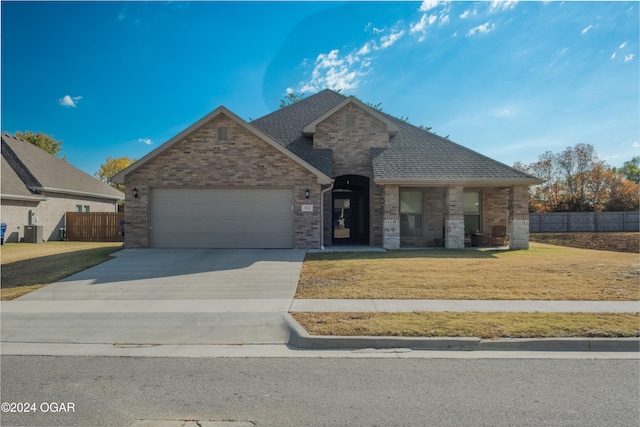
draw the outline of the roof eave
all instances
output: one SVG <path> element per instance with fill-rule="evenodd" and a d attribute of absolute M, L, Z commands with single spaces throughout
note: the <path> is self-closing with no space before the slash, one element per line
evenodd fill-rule
<path fill-rule="evenodd" d="M 47 200 L 45 197 L 41 196 L 32 196 L 20 195 L 4 194 L 0 194 L 0 199 L 5 200 L 29 201 L 36 201 L 38 202 Z"/>
<path fill-rule="evenodd" d="M 542 183 L 542 180 L 532 179 L 479 179 L 439 180 L 413 179 L 374 178 L 374 183 L 381 185 L 396 185 L 403 186 L 426 187 L 438 187 L 456 185 L 461 185 L 467 187 L 499 187 L 522 186 L 530 186 Z"/>
<path fill-rule="evenodd" d="M 44 191 L 54 193 L 65 194 L 77 196 L 90 197 L 112 200 L 117 201 L 124 200 L 124 194 L 120 195 L 109 195 L 105 194 L 72 190 L 56 188 L 48 187 L 31 187 L 30 190 L 35 191 Z"/>

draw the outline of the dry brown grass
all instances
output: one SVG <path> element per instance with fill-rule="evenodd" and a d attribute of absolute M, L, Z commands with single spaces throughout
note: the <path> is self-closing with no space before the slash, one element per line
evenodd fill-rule
<path fill-rule="evenodd" d="M 540 300 L 640 300 L 640 260 L 638 254 L 588 250 L 531 243 L 531 250 L 523 251 L 426 250 L 418 251 L 396 251 L 384 253 L 344 253 L 308 254 L 305 260 L 295 298 L 359 299 L 459 299 Z"/>
<path fill-rule="evenodd" d="M 482 313 L 464 312 L 460 313 L 444 312 L 433 313 L 420 312 L 418 313 L 291 313 L 298 323 L 312 335 L 359 336 L 445 337 L 476 337 L 488 339 L 507 338 L 592 337 L 640 337 L 640 318 L 639 314 L 583 313 Z"/>
<path fill-rule="evenodd" d="M 5 244 L 0 248 L 1 264 L 1 300 L 9 300 L 13 299 L 110 259 L 108 255 L 122 248 L 122 242 L 46 242 L 41 244 L 19 243 Z"/>

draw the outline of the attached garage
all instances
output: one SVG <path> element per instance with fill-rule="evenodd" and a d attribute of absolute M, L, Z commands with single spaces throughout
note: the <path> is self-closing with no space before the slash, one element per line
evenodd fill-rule
<path fill-rule="evenodd" d="M 291 189 L 185 188 L 151 188 L 150 200 L 151 246 L 158 248 L 293 248 L 293 193 Z"/>

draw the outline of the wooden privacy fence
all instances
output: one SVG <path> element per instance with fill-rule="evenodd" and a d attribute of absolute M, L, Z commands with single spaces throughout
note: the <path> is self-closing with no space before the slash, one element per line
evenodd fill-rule
<path fill-rule="evenodd" d="M 120 232 L 120 220 L 124 220 L 124 212 L 67 212 L 65 217 L 66 219 L 66 237 L 68 241 L 85 241 L 100 242 L 123 241 L 123 237 Z"/>
<path fill-rule="evenodd" d="M 529 216 L 529 225 L 531 233 L 545 232 L 635 232 L 640 231 L 640 217 L 639 212 L 569 212 L 547 213 L 531 213 Z"/>

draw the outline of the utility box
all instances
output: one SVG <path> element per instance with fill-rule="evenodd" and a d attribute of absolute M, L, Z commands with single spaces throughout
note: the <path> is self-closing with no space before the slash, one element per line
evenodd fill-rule
<path fill-rule="evenodd" d="M 25 225 L 24 228 L 24 243 L 43 243 L 43 226 Z"/>

